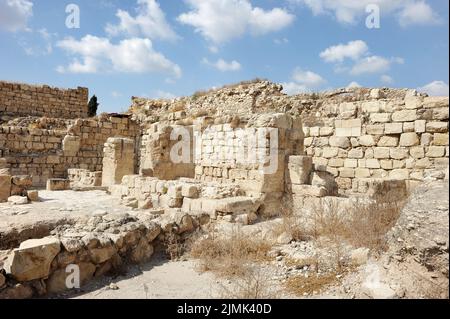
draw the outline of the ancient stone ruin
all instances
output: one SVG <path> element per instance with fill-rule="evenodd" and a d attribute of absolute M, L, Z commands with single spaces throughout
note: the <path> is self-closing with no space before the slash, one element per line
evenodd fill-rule
<path fill-rule="evenodd" d="M 128 263 L 139 263 L 149 259 L 155 248 L 174 234 L 181 238 L 205 224 L 219 222 L 248 225 L 279 216 L 283 213 L 307 214 L 307 208 L 331 198 L 339 199 L 344 205 L 356 198 L 379 202 L 393 197 L 399 201 L 423 182 L 448 178 L 449 154 L 449 97 L 432 97 L 407 89 L 343 89 L 325 93 L 288 96 L 281 93 L 282 86 L 265 81 L 241 84 L 172 100 L 152 100 L 133 97 L 130 110 L 123 114 L 101 114 L 93 118 L 87 118 L 87 89 L 66 90 L 12 83 L 0 82 L 0 201 L 16 205 L 39 202 L 39 191 L 99 191 L 106 192 L 135 215 L 104 212 L 65 224 L 59 222 L 38 230 L 9 232 L 3 229 L 0 238 L 0 249 L 15 249 L 7 256 L 0 274 L 0 298 L 28 297 L 65 291 L 66 267 L 72 263 L 79 266 L 83 283 Z"/>

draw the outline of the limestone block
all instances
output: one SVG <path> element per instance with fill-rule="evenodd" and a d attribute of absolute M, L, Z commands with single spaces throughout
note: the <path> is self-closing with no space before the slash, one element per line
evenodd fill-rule
<path fill-rule="evenodd" d="M 326 191 L 327 195 L 337 195 L 338 191 L 338 187 L 335 181 L 334 176 L 327 172 L 315 172 L 312 174 L 311 185 L 313 186 L 320 187 L 324 187 Z"/>
<path fill-rule="evenodd" d="M 320 136 L 329 136 L 333 135 L 334 129 L 333 127 L 321 127 L 319 133 Z"/>
<path fill-rule="evenodd" d="M 359 143 L 363 146 L 373 146 L 375 145 L 375 141 L 372 135 L 364 135 L 359 138 Z"/>
<path fill-rule="evenodd" d="M 418 159 L 415 163 L 415 168 L 421 169 L 425 169 L 431 167 L 432 165 L 432 161 L 431 163 L 430 159 L 425 157 L 426 158 Z"/>
<path fill-rule="evenodd" d="M 403 125 L 403 132 L 415 132 L 415 123 L 413 122 L 404 122 Z"/>
<path fill-rule="evenodd" d="M 423 158 L 425 155 L 425 151 L 423 146 L 417 146 L 415 147 L 411 147 L 410 150 L 410 154 L 413 158 L 418 159 Z"/>
<path fill-rule="evenodd" d="M 134 142 L 132 139 L 122 138 L 108 138 L 108 139 L 104 146 L 104 150 L 102 180 L 102 186 L 108 186 L 121 183 L 123 176 L 128 175 L 132 175 L 134 172 Z"/>
<path fill-rule="evenodd" d="M 406 148 L 391 148 L 390 151 L 390 157 L 393 159 L 399 160 L 404 159 L 408 157 L 408 149 Z"/>
<path fill-rule="evenodd" d="M 386 147 L 375 147 L 374 150 L 374 158 L 377 159 L 389 159 L 390 157 L 390 148 Z"/>
<path fill-rule="evenodd" d="M 418 135 L 414 132 L 415 133 L 410 132 L 412 133 L 403 133 L 400 137 L 400 141 L 399 145 L 402 146 L 406 146 L 406 147 L 419 145 L 420 143 L 420 141 Z"/>
<path fill-rule="evenodd" d="M 399 134 L 403 133 L 403 124 L 401 123 L 386 123 L 385 126 L 385 134 Z"/>
<path fill-rule="evenodd" d="M 344 160 L 341 158 L 331 158 L 328 162 L 328 166 L 333 167 L 343 167 L 344 165 Z"/>
<path fill-rule="evenodd" d="M 334 136 L 330 137 L 329 142 L 330 146 L 335 147 L 341 148 L 345 149 L 351 147 L 351 145 L 349 140 L 347 137 L 343 137 Z"/>
<path fill-rule="evenodd" d="M 182 187 L 182 195 L 183 197 L 192 198 L 198 198 L 199 196 L 199 188 L 195 185 L 184 184 Z"/>
<path fill-rule="evenodd" d="M 355 171 L 355 177 L 358 178 L 369 178 L 371 175 L 370 170 L 366 168 L 356 168 Z"/>
<path fill-rule="evenodd" d="M 81 137 L 77 136 L 70 135 L 66 135 L 63 140 L 62 145 L 62 149 L 64 153 L 65 156 L 75 156 L 78 152 L 80 150 L 81 144 Z"/>
<path fill-rule="evenodd" d="M 343 167 L 345 168 L 339 168 L 339 176 L 343 178 L 353 178 L 355 175 L 355 170 L 353 168 L 349 168 Z"/>
<path fill-rule="evenodd" d="M 344 167 L 353 168 L 354 168 L 358 167 L 358 163 L 357 159 L 351 159 L 349 158 L 344 160 Z"/>
<path fill-rule="evenodd" d="M 377 169 L 381 168 L 381 167 L 380 163 L 378 159 L 366 159 L 366 167 L 372 169 Z"/>
<path fill-rule="evenodd" d="M 415 132 L 418 133 L 424 133 L 426 130 L 426 120 L 417 120 L 414 122 Z"/>
<path fill-rule="evenodd" d="M 299 195 L 307 197 L 322 197 L 327 196 L 327 190 L 326 188 L 321 186 L 303 185 L 292 185 L 292 193 L 295 195 Z"/>
<path fill-rule="evenodd" d="M 448 146 L 449 144 L 449 135 L 447 132 L 446 134 L 440 133 L 435 133 L 433 137 L 433 141 L 432 144 L 438 146 Z"/>
<path fill-rule="evenodd" d="M 380 165 L 382 169 L 387 170 L 393 169 L 393 164 L 392 160 L 380 160 Z"/>
<path fill-rule="evenodd" d="M 380 101 L 366 101 L 362 103 L 361 107 L 363 112 L 368 113 L 377 113 L 383 110 L 382 106 Z"/>
<path fill-rule="evenodd" d="M 290 156 L 288 160 L 288 169 L 289 179 L 292 184 L 308 184 L 309 182 L 313 164 L 311 157 L 307 156 Z"/>
<path fill-rule="evenodd" d="M 370 252 L 369 248 L 360 248 L 353 250 L 351 253 L 351 261 L 352 265 L 356 266 L 360 266 L 366 264 L 369 258 L 369 252 Z"/>
<path fill-rule="evenodd" d="M 385 132 L 385 125 L 383 124 L 375 124 L 371 125 L 366 125 L 366 133 L 369 135 L 383 135 Z"/>
<path fill-rule="evenodd" d="M 390 179 L 405 180 L 409 178 L 409 170 L 407 169 L 394 169 L 389 172 L 389 177 Z"/>
<path fill-rule="evenodd" d="M 10 197 L 11 187 L 11 176 L 9 175 L 0 175 L 0 202 L 7 201 L 8 197 Z"/>
<path fill-rule="evenodd" d="M 67 290 L 66 280 L 68 275 L 65 269 L 58 269 L 52 273 L 46 282 L 47 293 L 53 294 L 60 293 Z M 96 266 L 94 264 L 87 262 L 76 263 L 80 271 L 80 284 L 83 285 L 92 279 L 96 270 Z"/>
<path fill-rule="evenodd" d="M 7 201 L 13 205 L 21 205 L 28 204 L 28 198 L 25 196 L 10 196 Z"/>
<path fill-rule="evenodd" d="M 435 158 L 440 157 L 444 157 L 445 155 L 445 147 L 443 146 L 430 146 L 427 151 L 426 154 L 427 157 L 431 157 Z"/>
<path fill-rule="evenodd" d="M 432 116 L 433 120 L 437 120 L 444 121 L 449 119 L 449 107 L 447 106 L 448 107 L 434 108 L 433 111 Z"/>
<path fill-rule="evenodd" d="M 373 123 L 387 123 L 391 121 L 391 113 L 371 113 L 370 116 L 370 121 Z"/>
<path fill-rule="evenodd" d="M 338 156 L 339 149 L 336 147 L 324 147 L 322 150 L 322 157 L 327 158 L 333 158 Z"/>
<path fill-rule="evenodd" d="M 61 191 L 70 189 L 70 180 L 66 179 L 49 179 L 47 180 L 46 189 L 49 191 Z"/>
<path fill-rule="evenodd" d="M 350 158 L 360 159 L 364 157 L 364 153 L 362 149 L 360 148 L 354 148 L 350 150 L 349 149 L 348 156 Z"/>
<path fill-rule="evenodd" d="M 18 281 L 30 281 L 36 279 L 44 278 L 49 275 L 50 267 L 52 261 L 60 251 L 60 241 L 55 238 L 46 237 L 42 239 L 33 239 L 22 242 L 18 248 L 13 250 L 5 265 L 6 272 L 12 276 Z"/>
<path fill-rule="evenodd" d="M 449 123 L 447 122 L 428 122 L 426 125 L 426 131 L 430 133 L 444 133 L 448 132 L 448 127 Z"/>
<path fill-rule="evenodd" d="M 406 122 L 415 121 L 417 118 L 417 114 L 416 110 L 400 110 L 402 111 L 397 111 L 392 114 L 392 121 L 397 122 Z"/>
<path fill-rule="evenodd" d="M 390 136 L 382 136 L 379 140 L 377 144 L 377 146 L 382 147 L 397 147 L 398 145 L 399 139 L 398 137 Z"/>
<path fill-rule="evenodd" d="M 424 108 L 431 108 L 448 107 L 449 105 L 449 98 L 447 97 L 425 97 L 423 103 Z"/>

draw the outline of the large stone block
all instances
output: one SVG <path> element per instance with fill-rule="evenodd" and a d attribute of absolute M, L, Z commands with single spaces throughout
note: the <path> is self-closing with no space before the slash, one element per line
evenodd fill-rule
<path fill-rule="evenodd" d="M 430 133 L 444 133 L 448 132 L 448 128 L 449 124 L 448 122 L 428 122 L 426 125 L 426 131 Z"/>
<path fill-rule="evenodd" d="M 18 281 L 31 281 L 31 280 L 44 278 L 49 275 L 50 267 L 53 260 L 60 251 L 60 243 L 59 239 L 47 237 L 42 239 L 33 239 L 22 242 L 18 248 L 13 250 L 6 263 L 5 270 Z"/>
<path fill-rule="evenodd" d="M 288 173 L 289 179 L 292 184 L 307 184 L 309 183 L 313 165 L 312 158 L 308 156 L 290 156 L 288 160 Z"/>
<path fill-rule="evenodd" d="M 372 135 L 364 135 L 359 138 L 359 143 L 363 146 L 367 146 L 367 147 L 376 145 L 375 144 L 375 141 Z"/>
<path fill-rule="evenodd" d="M 58 191 L 69 190 L 70 188 L 70 180 L 66 179 L 49 179 L 47 180 L 46 189 L 49 191 Z"/>
<path fill-rule="evenodd" d="M 394 147 L 398 146 L 399 139 L 398 137 L 390 136 L 382 136 L 379 140 L 377 144 L 377 146 L 382 147 Z"/>
<path fill-rule="evenodd" d="M 406 122 L 415 121 L 417 118 L 417 114 L 416 110 L 403 110 L 395 112 L 392 115 L 392 121 L 397 122 Z"/>
<path fill-rule="evenodd" d="M 400 141 L 399 145 L 407 147 L 419 145 L 420 143 L 420 141 L 418 135 L 414 132 L 410 132 L 412 133 L 403 133 L 400 137 Z"/>
<path fill-rule="evenodd" d="M 102 178 L 102 186 L 108 186 L 121 183 L 123 176 L 134 174 L 134 142 L 132 139 L 124 138 L 108 138 L 108 139 L 104 146 L 104 152 Z"/>
<path fill-rule="evenodd" d="M 403 133 L 403 124 L 401 123 L 386 123 L 385 126 L 385 134 L 399 134 Z"/>
<path fill-rule="evenodd" d="M 351 145 L 349 140 L 347 137 L 343 137 L 334 136 L 330 137 L 329 142 L 330 146 L 335 147 L 341 148 L 345 149 L 351 147 Z"/>
<path fill-rule="evenodd" d="M 9 175 L 0 175 L 0 202 L 7 201 L 8 197 L 10 197 L 11 187 L 11 176 Z"/>

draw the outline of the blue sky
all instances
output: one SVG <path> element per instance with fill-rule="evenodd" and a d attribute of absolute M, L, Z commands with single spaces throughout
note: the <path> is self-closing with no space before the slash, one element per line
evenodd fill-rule
<path fill-rule="evenodd" d="M 418 88 L 434 95 L 448 95 L 449 69 L 448 16 L 449 2 L 445 0 L 266 0 L 259 1 L 241 0 L 101 0 L 97 1 L 23 0 L 0 0 L 0 79 L 65 87 L 87 86 L 99 99 L 101 112 L 125 111 L 130 104 L 130 96 L 169 97 L 189 95 L 198 90 L 259 77 L 283 84 L 287 93 L 324 90 L 352 85 L 371 87 L 385 86 Z M 68 28 L 66 8 L 70 3 L 79 6 L 80 28 Z M 375 4 L 380 13 L 380 28 L 367 28 L 366 18 L 377 11 L 365 12 L 369 4 Z"/>

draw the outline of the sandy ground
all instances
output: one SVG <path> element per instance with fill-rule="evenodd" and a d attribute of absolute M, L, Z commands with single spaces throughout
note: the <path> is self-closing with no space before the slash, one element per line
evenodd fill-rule
<path fill-rule="evenodd" d="M 151 262 L 140 267 L 136 266 L 130 267 L 126 276 L 121 276 L 114 278 L 106 277 L 91 282 L 83 288 L 83 292 L 75 295 L 69 295 L 68 298 L 79 299 L 198 299 L 219 298 L 224 285 L 228 285 L 227 281 L 216 278 L 212 273 L 201 273 L 196 270 L 196 266 L 194 261 L 177 261 L 171 262 L 159 257 L 152 259 Z"/>
<path fill-rule="evenodd" d="M 53 192 L 49 191 L 39 191 L 40 200 L 42 201 L 24 205 L 12 205 L 8 203 L 0 203 L 0 233 L 11 228 L 39 222 L 53 222 L 58 220 L 75 218 L 92 214 L 97 211 L 105 211 L 109 213 L 118 212 L 132 212 L 130 208 L 120 206 L 118 200 L 108 194 L 104 191 L 84 191 L 86 192 L 66 191 Z"/>

